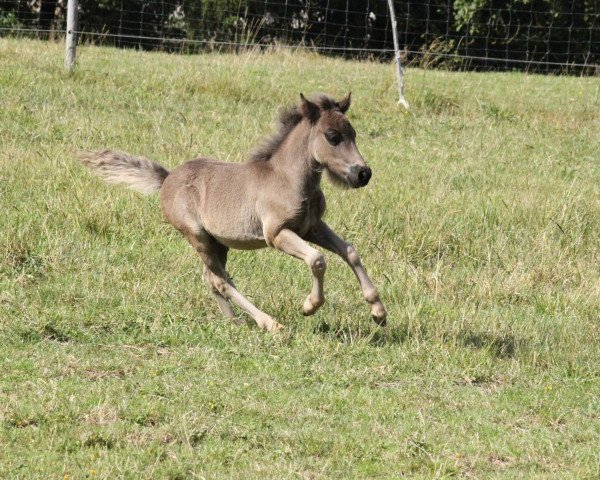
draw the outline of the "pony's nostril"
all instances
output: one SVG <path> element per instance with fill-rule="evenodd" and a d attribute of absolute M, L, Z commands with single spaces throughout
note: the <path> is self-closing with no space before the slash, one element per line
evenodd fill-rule
<path fill-rule="evenodd" d="M 372 174 L 371 169 L 368 167 L 361 169 L 358 174 L 358 178 L 359 182 L 363 185 L 366 185 L 370 179 Z"/>

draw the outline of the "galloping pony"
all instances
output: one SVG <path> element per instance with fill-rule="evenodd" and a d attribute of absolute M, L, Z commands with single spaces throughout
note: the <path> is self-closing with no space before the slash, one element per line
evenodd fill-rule
<path fill-rule="evenodd" d="M 226 272 L 228 249 L 256 249 L 269 246 L 302 260 L 308 265 L 312 275 L 312 288 L 301 309 L 305 315 L 312 315 L 324 302 L 323 284 L 326 265 L 325 257 L 308 243 L 320 246 L 341 256 L 355 273 L 365 300 L 370 304 L 372 317 L 379 324 L 385 325 L 386 311 L 373 284 L 362 265 L 356 249 L 336 234 L 322 219 L 325 209 L 325 198 L 320 186 L 324 171 L 337 184 L 354 188 L 367 186 L 372 174 L 355 144 L 356 133 L 345 114 L 351 105 L 350 95 L 338 102 L 323 93 L 308 101 L 302 94 L 298 105 L 280 114 L 278 131 L 253 153 L 246 163 L 227 163 L 204 158 L 191 160 L 170 172 L 155 162 L 118 151 L 81 152 L 79 160 L 108 182 L 125 184 L 143 193 L 160 192 L 161 207 L 167 220 L 184 236 L 204 261 L 204 276 L 221 311 L 226 317 L 234 318 L 232 303 L 246 311 L 261 328 L 276 332 L 282 326 L 270 316 L 260 310 L 239 292 Z"/>

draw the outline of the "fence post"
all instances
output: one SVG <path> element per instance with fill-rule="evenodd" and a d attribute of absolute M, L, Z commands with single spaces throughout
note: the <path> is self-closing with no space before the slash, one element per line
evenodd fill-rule
<path fill-rule="evenodd" d="M 67 16 L 66 39 L 66 48 L 65 67 L 68 71 L 72 71 L 74 69 L 76 56 L 77 34 L 77 10 L 78 4 L 77 0 L 68 0 L 67 7 Z"/>
<path fill-rule="evenodd" d="M 399 99 L 398 104 L 403 106 L 407 111 L 409 108 L 409 104 L 404 97 L 404 69 L 402 65 L 397 30 L 397 24 L 393 0 L 388 0 L 388 4 L 392 26 L 392 31 L 395 55 L 395 59 L 397 72 L 397 79 Z"/>

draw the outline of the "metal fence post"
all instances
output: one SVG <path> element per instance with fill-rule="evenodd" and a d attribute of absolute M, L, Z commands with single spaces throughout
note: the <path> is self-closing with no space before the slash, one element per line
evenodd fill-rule
<path fill-rule="evenodd" d="M 397 24 L 393 0 L 388 0 L 388 4 L 391 18 L 393 39 L 397 72 L 397 78 L 399 98 L 398 103 L 408 110 L 410 105 L 404 97 L 404 69 L 402 65 L 397 30 Z"/>
<path fill-rule="evenodd" d="M 77 16 L 78 0 L 68 0 L 67 7 L 67 17 L 66 40 L 66 49 L 65 66 L 68 71 L 72 71 L 74 69 L 76 56 L 77 34 Z"/>

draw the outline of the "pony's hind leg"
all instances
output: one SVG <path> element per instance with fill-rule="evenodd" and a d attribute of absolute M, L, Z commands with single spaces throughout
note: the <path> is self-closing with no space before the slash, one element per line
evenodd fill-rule
<path fill-rule="evenodd" d="M 282 326 L 271 317 L 257 308 L 238 291 L 228 277 L 219 260 L 217 255 L 213 252 L 207 251 L 199 251 L 207 269 L 209 281 L 212 288 L 216 290 L 224 299 L 230 301 L 247 312 L 256 322 L 258 326 L 272 332 L 279 330 Z"/>
<path fill-rule="evenodd" d="M 216 300 L 220 310 L 226 317 L 231 318 L 235 317 L 233 310 L 230 303 L 213 285 L 213 283 L 210 277 L 211 273 L 206 264 L 204 267 L 204 275 Z M 228 248 L 221 244 L 215 242 L 217 256 L 221 266 L 226 275 L 228 282 L 235 286 L 226 271 Z"/>
<path fill-rule="evenodd" d="M 193 234 L 188 234 L 186 237 L 190 243 L 198 253 L 208 250 L 214 251 L 218 261 L 221 265 L 222 269 L 225 270 L 228 248 L 218 243 L 213 238 L 206 236 L 197 236 Z M 203 275 L 218 306 L 223 315 L 229 318 L 235 318 L 234 312 L 229 302 L 213 285 L 211 272 L 205 264 L 203 268 Z"/>
<path fill-rule="evenodd" d="M 228 300 L 224 297 L 214 285 L 212 278 L 212 274 L 206 265 L 204 265 L 203 272 L 204 277 L 206 281 L 209 286 L 211 292 L 216 301 L 219 308 L 222 314 L 228 318 L 235 318 L 234 312 L 231 305 Z"/>
<path fill-rule="evenodd" d="M 219 307 L 223 314 L 230 318 L 234 316 L 230 301 L 250 314 L 259 326 L 270 331 L 279 330 L 282 326 L 268 315 L 257 308 L 239 292 L 225 271 L 225 267 L 228 249 L 205 232 L 201 235 L 189 234 L 187 232 L 183 234 L 201 257 L 204 263 L 204 276 L 210 287 Z"/>

